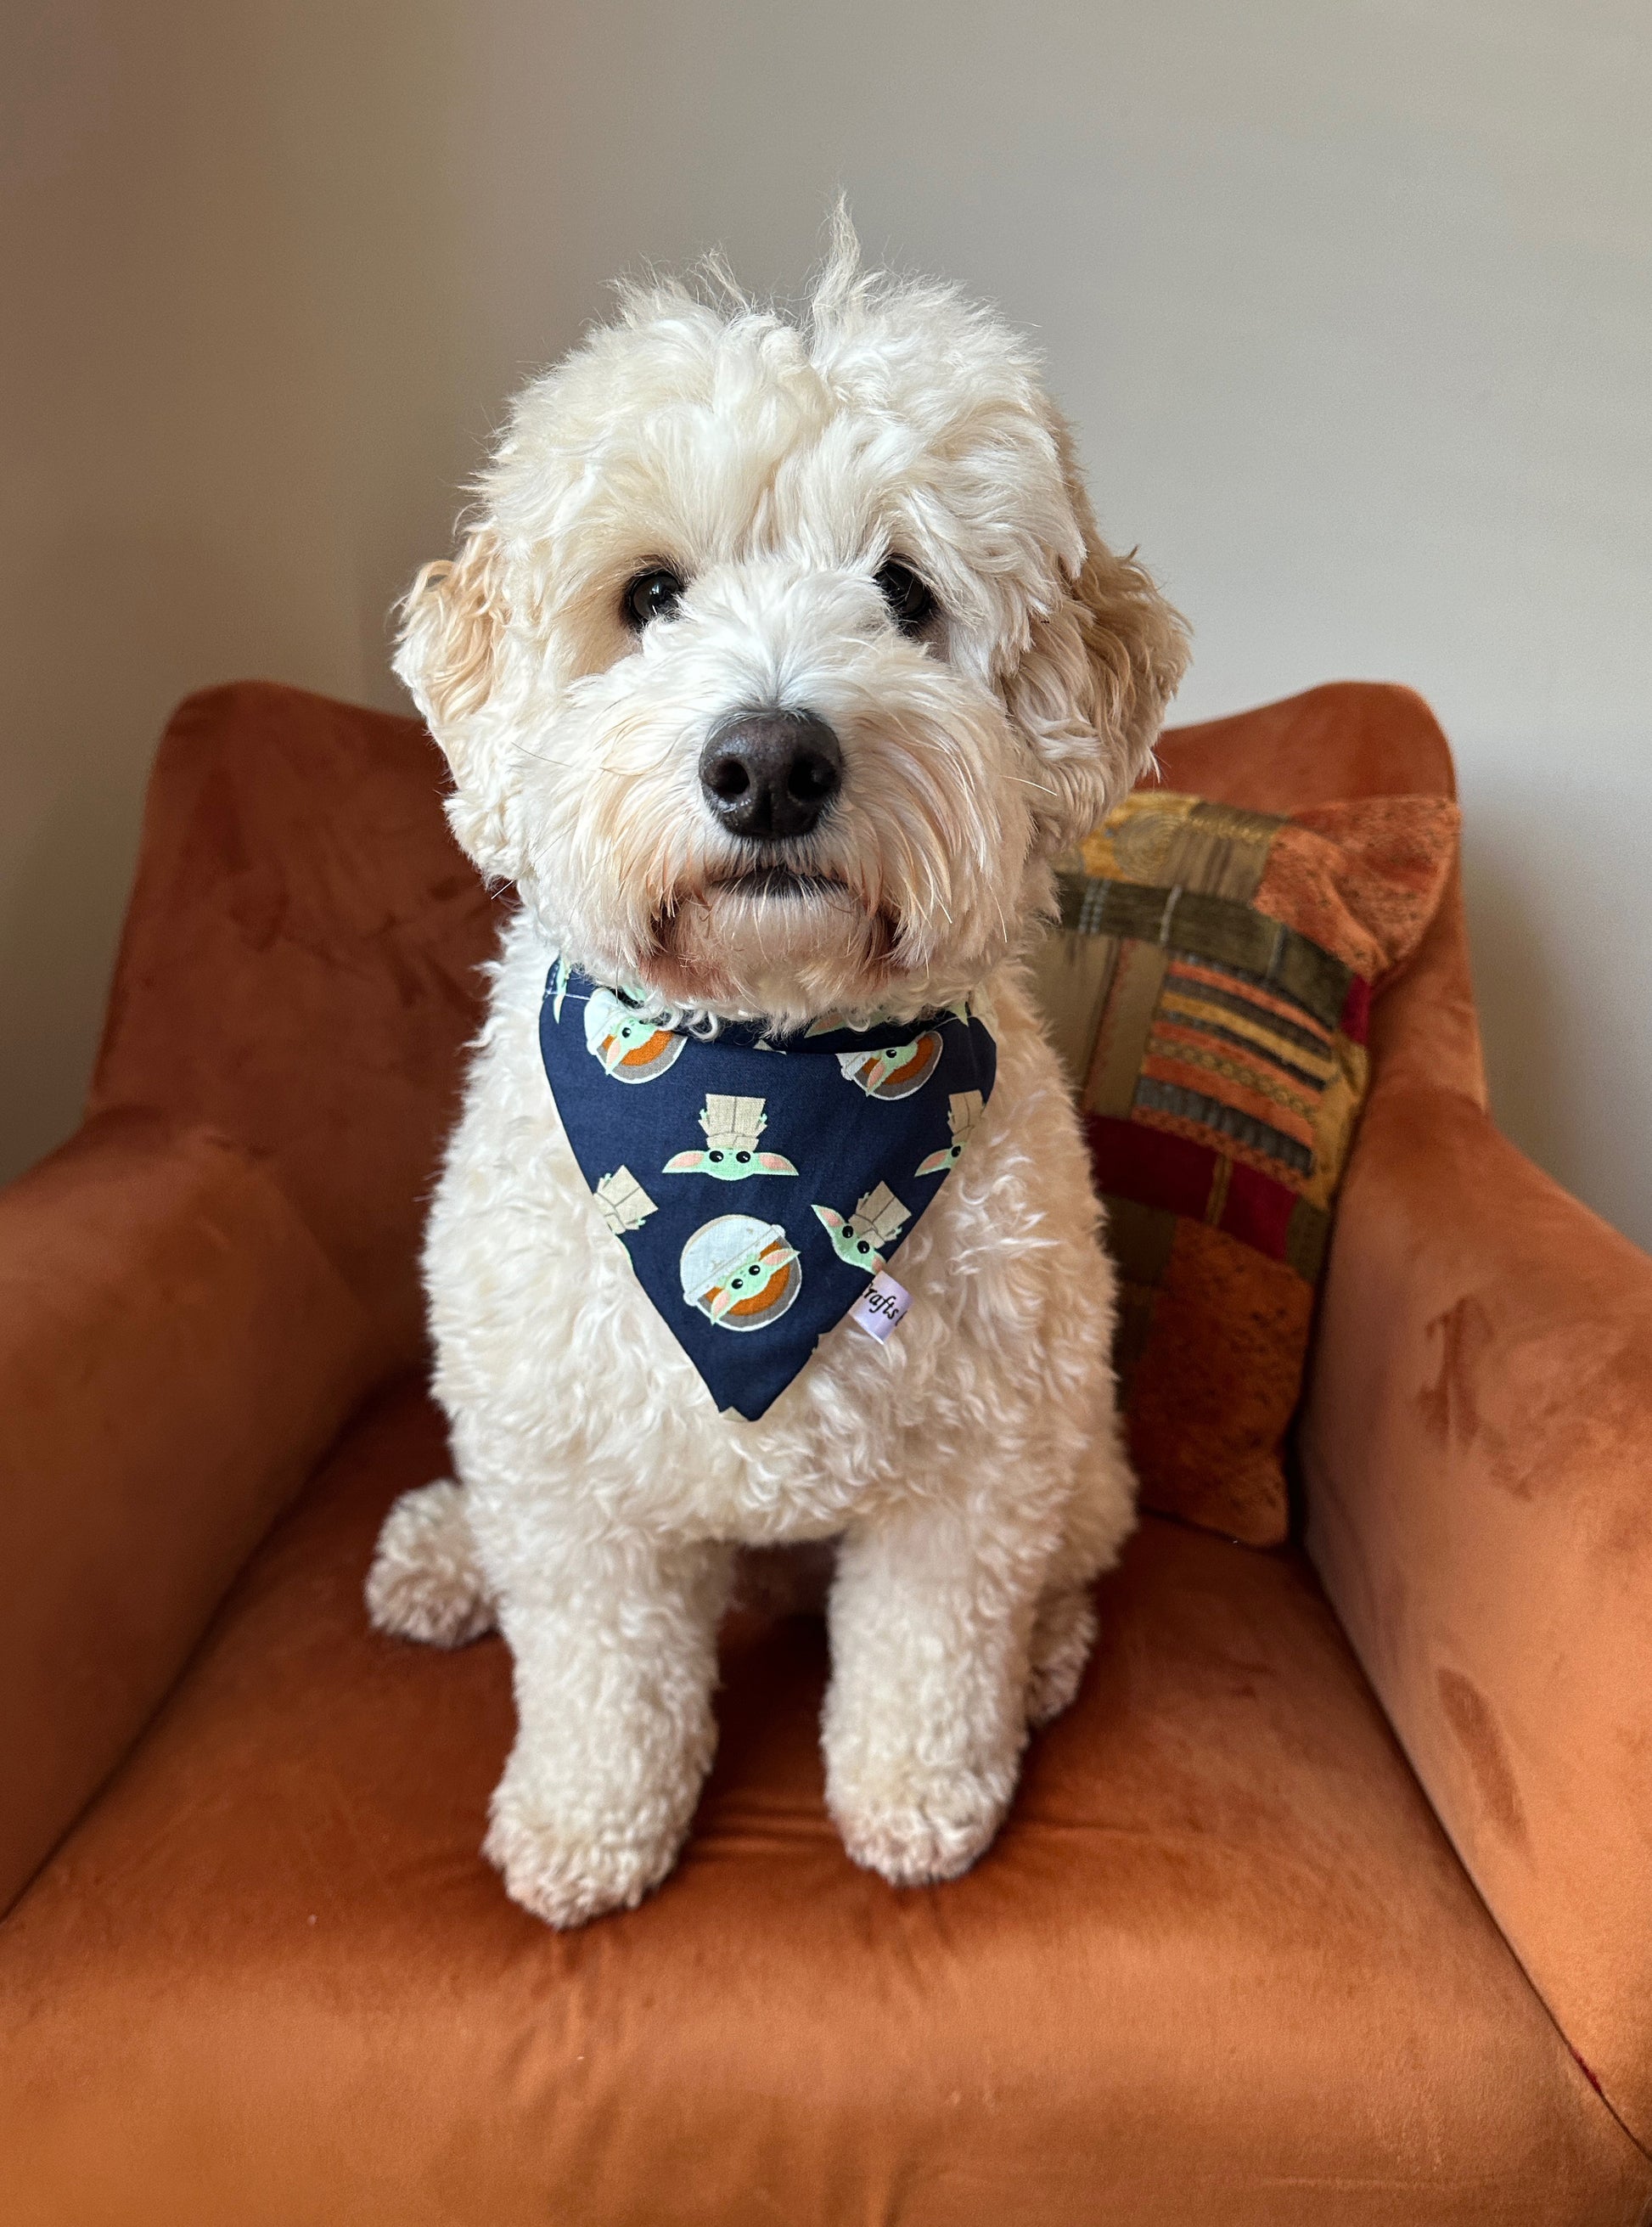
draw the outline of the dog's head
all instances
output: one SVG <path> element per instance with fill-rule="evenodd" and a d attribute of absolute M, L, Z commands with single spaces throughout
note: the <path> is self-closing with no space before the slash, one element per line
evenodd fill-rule
<path fill-rule="evenodd" d="M 999 322 L 947 289 L 861 274 L 846 224 L 804 322 L 665 284 L 627 293 L 621 315 L 519 396 L 456 561 L 427 567 L 408 599 L 397 665 L 451 763 L 453 828 L 483 872 L 514 881 L 564 955 L 600 980 L 641 983 L 676 1007 L 795 1021 L 952 1001 L 1019 943 L 1047 890 L 1047 858 L 1085 833 L 1142 770 L 1186 657 L 1183 628 L 1139 566 L 1104 546 L 1032 351 Z"/>

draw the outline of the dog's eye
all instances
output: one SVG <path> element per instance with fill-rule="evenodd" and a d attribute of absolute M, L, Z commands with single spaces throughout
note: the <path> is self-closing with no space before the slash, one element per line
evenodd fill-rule
<path fill-rule="evenodd" d="M 889 560 L 877 573 L 877 584 L 883 596 L 894 622 L 905 635 L 915 637 L 921 634 L 935 614 L 937 607 L 934 594 L 911 568 L 898 559 Z"/>
<path fill-rule="evenodd" d="M 653 619 L 672 616 L 684 594 L 684 582 L 670 569 L 650 569 L 634 578 L 627 587 L 622 601 L 622 614 L 628 624 L 639 633 Z"/>

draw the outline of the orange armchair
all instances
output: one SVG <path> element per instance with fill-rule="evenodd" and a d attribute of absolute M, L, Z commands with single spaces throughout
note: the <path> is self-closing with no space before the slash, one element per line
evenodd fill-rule
<path fill-rule="evenodd" d="M 825 1662 L 818 1625 L 735 1617 L 724 1634 L 721 1753 L 679 1871 L 641 1911 L 558 1937 L 512 1905 L 478 1855 L 486 1799 L 510 1739 L 509 1662 L 495 1639 L 447 1657 L 372 1636 L 360 1588 L 383 1509 L 446 1458 L 423 1384 L 416 1238 L 493 932 L 490 904 L 445 837 L 436 754 L 413 724 L 252 685 L 187 703 L 163 741 L 86 1129 L 0 1200 L 0 2217 L 19 2227 L 606 2223 L 941 2223 L 1644 2222 L 1652 2186 L 1652 1264 L 1524 1162 L 1487 1118 L 1458 893 L 1374 1017 L 1375 1083 L 1343 1198 L 1297 1443 L 1306 1547 L 1262 1554 L 1150 1516 L 1101 1591 L 1104 1636 L 1075 1709 L 1036 1742 L 1000 1842 L 963 1881 L 903 1895 L 849 1865 L 824 1813 L 815 1733 Z M 1452 786 L 1449 751 L 1424 705 L 1402 690 L 1343 685 L 1165 738 L 1172 782 L 1260 808 Z"/>

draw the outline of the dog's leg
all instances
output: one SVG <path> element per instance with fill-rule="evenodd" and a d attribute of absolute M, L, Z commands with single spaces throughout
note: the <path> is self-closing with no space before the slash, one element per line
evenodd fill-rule
<path fill-rule="evenodd" d="M 833 1669 L 823 1720 L 828 1802 L 852 1857 L 900 1885 L 953 1877 L 964 1870 L 989 1846 L 1012 1796 L 1025 1737 L 1029 1643 L 1036 1603 L 1053 1548 L 1011 1535 L 1002 1509 L 984 1522 L 955 1509 L 906 1505 L 846 1534 L 828 1607 Z"/>
<path fill-rule="evenodd" d="M 687 1829 L 716 1742 L 712 1708 L 717 1630 L 729 1589 L 733 1550 L 717 1545 L 664 1543 L 635 1537 L 601 1546 L 565 1541 L 512 1572 L 501 1588 L 501 1624 L 513 1651 L 519 1735 L 494 1799 L 485 1848 L 514 1899 L 553 1925 L 573 1926 L 609 1910 L 632 1907 L 669 1873 Z"/>
<path fill-rule="evenodd" d="M 1062 1713 L 1075 1699 L 1098 1630 L 1093 1590 L 1094 1579 L 1115 1563 L 1122 1543 L 1134 1526 L 1136 1487 L 1117 1413 L 1110 1407 L 1083 1458 L 1067 1509 L 1062 1545 L 1047 1574 L 1031 1635 L 1026 1703 L 1028 1724 L 1036 1729 Z"/>
<path fill-rule="evenodd" d="M 1099 1629 L 1096 1611 L 1088 1586 L 1062 1582 L 1048 1586 L 1039 1603 L 1033 1630 L 1026 1695 L 1026 1713 L 1029 1726 L 1036 1730 L 1065 1712 L 1075 1697 Z"/>
<path fill-rule="evenodd" d="M 494 1629 L 495 1609 L 477 1557 L 462 1487 L 445 1479 L 401 1495 L 382 1525 L 365 1589 L 369 1618 L 375 1628 L 391 1635 L 444 1647 L 459 1647 Z"/>

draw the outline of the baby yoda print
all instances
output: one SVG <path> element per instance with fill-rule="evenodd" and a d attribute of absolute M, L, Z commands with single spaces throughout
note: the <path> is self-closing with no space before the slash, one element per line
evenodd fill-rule
<path fill-rule="evenodd" d="M 759 1175 L 796 1177 L 797 1170 L 789 1159 L 776 1152 L 758 1150 L 758 1141 L 768 1124 L 763 1097 L 708 1093 L 698 1120 L 705 1137 L 705 1149 L 679 1152 L 664 1164 L 663 1173 L 706 1175 L 721 1181 L 738 1181 Z"/>
<path fill-rule="evenodd" d="M 609 1230 L 617 1236 L 636 1229 L 659 1209 L 625 1165 L 601 1177 L 592 1194 Z"/>
<path fill-rule="evenodd" d="M 723 1216 L 697 1229 L 683 1249 L 679 1264 L 684 1300 L 721 1327 L 739 1332 L 763 1329 L 789 1310 L 801 1286 L 801 1264 L 782 1227 L 747 1216 Z"/>
<path fill-rule="evenodd" d="M 586 1047 L 609 1076 L 622 1082 L 638 1084 L 654 1081 L 665 1073 L 681 1055 L 686 1039 L 636 1012 L 611 990 L 594 988 L 585 1003 L 584 1030 Z"/>
<path fill-rule="evenodd" d="M 911 1096 L 928 1081 L 941 1056 L 942 1041 L 939 1032 L 928 1030 L 911 1041 L 882 1050 L 841 1052 L 836 1055 L 842 1074 L 875 1100 L 895 1101 Z"/>
<path fill-rule="evenodd" d="M 871 1024 L 835 1013 L 788 1032 L 762 1022 L 728 1022 L 711 1031 L 660 1024 L 637 985 L 599 985 L 559 960 L 550 963 L 537 1021 L 541 1056 L 564 1133 L 625 1266 L 722 1413 L 756 1419 L 807 1365 L 822 1337 L 845 1319 L 886 1330 L 894 1318 L 865 1311 L 886 1290 L 903 1244 L 943 1188 L 992 1096 L 997 1048 L 973 1006 Z"/>
<path fill-rule="evenodd" d="M 830 1208 L 815 1203 L 812 1209 L 827 1231 L 838 1257 L 847 1265 L 873 1274 L 888 1265 L 878 1247 L 891 1245 L 910 1217 L 909 1211 L 882 1182 L 859 1199 L 852 1215 L 846 1218 Z"/>
<path fill-rule="evenodd" d="M 984 1116 L 983 1094 L 977 1089 L 949 1094 L 948 1120 L 952 1138 L 951 1145 L 932 1152 L 920 1163 L 915 1172 L 917 1177 L 947 1174 L 955 1166 Z"/>

